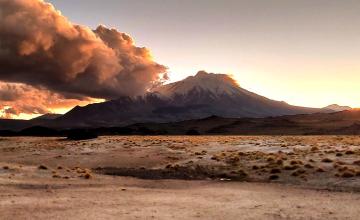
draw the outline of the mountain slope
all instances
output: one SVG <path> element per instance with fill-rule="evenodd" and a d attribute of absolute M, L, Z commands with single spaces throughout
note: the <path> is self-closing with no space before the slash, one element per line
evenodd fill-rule
<path fill-rule="evenodd" d="M 224 117 L 232 117 L 236 118 L 243 117 L 261 117 L 313 113 L 322 110 L 318 109 L 291 106 L 284 102 L 274 101 L 241 88 L 233 79 L 226 75 L 222 74 L 214 74 L 201 71 L 197 75 L 189 77 L 181 81 L 162 86 L 141 97 L 122 97 L 116 100 L 109 101 L 102 103 L 93 104 L 83 107 L 76 107 L 69 112 L 53 121 L 51 126 L 66 127 L 77 127 L 122 126 L 140 122 L 170 122 L 193 119 L 204 118 L 213 115 Z"/>
<path fill-rule="evenodd" d="M 32 121 L 41 120 L 50 120 L 55 119 L 61 116 L 61 114 L 49 113 L 42 115 L 35 118 L 31 119 Z"/>

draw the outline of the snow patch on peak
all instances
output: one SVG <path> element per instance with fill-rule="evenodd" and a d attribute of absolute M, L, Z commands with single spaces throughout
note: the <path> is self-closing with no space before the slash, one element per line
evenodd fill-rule
<path fill-rule="evenodd" d="M 159 87 L 154 89 L 153 92 L 161 94 L 162 96 L 169 97 L 176 95 L 174 94 L 183 95 L 188 93 L 191 91 L 200 91 L 209 92 L 216 96 L 226 94 L 230 95 L 237 94 L 242 90 L 236 81 L 228 75 L 224 74 L 220 74 L 208 73 L 204 71 L 200 71 L 194 76 L 190 76 L 183 80 L 165 85 Z"/>

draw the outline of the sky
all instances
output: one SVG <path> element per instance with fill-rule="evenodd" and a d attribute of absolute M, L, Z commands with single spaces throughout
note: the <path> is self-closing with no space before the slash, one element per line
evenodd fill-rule
<path fill-rule="evenodd" d="M 179 80 L 200 70 L 211 72 L 232 74 L 242 87 L 270 98 L 285 101 L 291 104 L 312 107 L 322 107 L 335 103 L 360 108 L 360 0 L 301 0 L 297 1 L 281 0 L 140 0 L 50 0 L 56 7 L 73 22 L 87 25 L 94 28 L 99 24 L 114 27 L 133 36 L 138 45 L 150 48 L 156 61 L 169 67 L 171 81 Z"/>
<path fill-rule="evenodd" d="M 36 78 L 11 66 L 5 68 L 15 72 L 14 77 L 0 73 L 0 81 L 23 84 L 19 85 L 0 85 L 0 89 L 6 87 L 6 92 L 0 93 L 0 99 L 12 97 L 9 91 L 26 91 L 30 90 L 34 93 L 46 91 L 41 100 L 44 108 L 29 110 L 29 105 L 13 108 L 0 103 L 0 107 L 6 108 L 9 113 L 16 112 L 18 117 L 23 118 L 43 113 L 47 108 L 62 114 L 78 101 L 84 104 L 113 98 L 120 93 L 140 93 L 153 82 L 163 82 L 162 74 L 166 65 L 168 69 L 169 82 L 180 80 L 201 70 L 209 72 L 230 74 L 236 79 L 241 87 L 275 100 L 284 101 L 293 105 L 312 107 L 323 107 L 331 104 L 348 105 L 352 107 L 360 107 L 360 15 L 360 1 L 356 0 L 220 0 L 44 0 L 54 5 L 56 9 L 31 5 L 28 2 L 41 2 L 38 0 L 24 1 L 13 7 L 14 1 L 4 0 L 1 4 L 9 10 L 9 16 L 15 10 L 30 10 L 31 25 L 27 24 L 29 18 L 19 16 L 14 20 L 17 27 L 11 26 L 12 19 L 3 19 L 7 28 L 0 37 L 5 39 L 24 30 L 28 34 L 4 42 L 9 43 L 9 48 L 19 48 L 21 56 L 15 55 L 14 60 L 29 64 L 25 56 L 34 57 L 34 63 L 45 57 L 59 67 L 51 72 L 59 72 L 64 65 L 69 75 L 59 81 L 59 76 L 38 73 L 53 67 L 46 66 L 33 70 L 33 74 L 43 74 Z M 75 32 L 87 34 L 80 34 L 83 39 L 70 42 L 75 52 L 67 56 L 61 36 L 66 35 L 67 40 L 73 39 Z M 84 57 L 80 62 L 68 61 L 67 57 Z M 60 51 L 60 56 L 55 58 L 48 55 L 54 53 L 51 48 L 56 48 L 56 52 Z M 137 76 L 121 85 L 121 80 L 128 79 L 131 74 Z M 115 65 L 117 59 L 125 60 L 120 67 Z M 101 37 L 102 42 L 95 42 L 94 33 Z M 104 48 L 104 42 L 113 44 L 113 48 Z M 90 29 L 83 28 L 80 30 L 73 24 L 79 24 Z M 126 50 L 126 58 L 116 52 Z M 139 60 L 134 60 L 133 54 L 140 54 Z M 75 75 L 75 68 L 85 74 Z M 146 70 L 150 75 L 140 71 L 142 67 Z M 55 14 L 55 9 L 61 11 L 61 15 Z M 58 97 L 58 102 L 53 104 L 54 97 Z M 95 82 L 91 86 L 85 82 Z M 125 88 L 119 92 L 116 88 Z M 135 92 L 130 88 L 138 88 Z M 40 33 L 33 37 L 33 33 Z"/>

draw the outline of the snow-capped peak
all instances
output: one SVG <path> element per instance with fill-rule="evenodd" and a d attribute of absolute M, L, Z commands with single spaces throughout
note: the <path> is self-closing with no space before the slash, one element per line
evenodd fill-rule
<path fill-rule="evenodd" d="M 241 89 L 235 80 L 228 75 L 224 74 L 220 74 L 208 73 L 204 71 L 200 71 L 194 76 L 190 76 L 183 80 L 165 85 L 156 88 L 152 91 L 166 97 L 171 97 L 176 94 L 183 95 L 195 90 L 209 92 L 215 95 L 221 95 L 226 94 L 230 95 L 239 93 Z"/>

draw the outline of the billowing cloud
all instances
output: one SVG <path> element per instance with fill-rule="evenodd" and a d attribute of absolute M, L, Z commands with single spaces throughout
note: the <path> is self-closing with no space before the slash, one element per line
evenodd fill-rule
<path fill-rule="evenodd" d="M 85 98 L 81 100 L 76 99 L 72 99 L 66 98 L 61 95 L 42 88 L 36 88 L 28 85 L 16 83 L 0 83 L 0 117 L 7 118 L 13 118 L 19 116 L 20 114 L 31 115 L 43 114 L 51 112 L 57 109 L 65 109 L 70 108 L 76 105 L 82 105 L 97 101 L 90 98 Z"/>
<path fill-rule="evenodd" d="M 148 89 L 162 82 L 166 74 L 166 67 L 153 61 L 149 49 L 136 47 L 133 40 L 129 35 L 101 26 L 94 31 L 86 27 L 73 24 L 51 5 L 41 0 L 0 0 L 0 80 L 4 82 L 19 83 L 29 85 L 37 89 L 45 89 L 45 93 L 50 93 L 64 98 L 77 99 L 83 99 L 87 97 L 109 99 L 113 99 L 125 95 L 134 96 L 143 94 Z M 11 102 L 19 91 L 9 87 L 11 91 L 5 89 L 0 95 L 1 99 Z M 38 107 L 35 111 L 42 112 L 42 107 Z"/>

